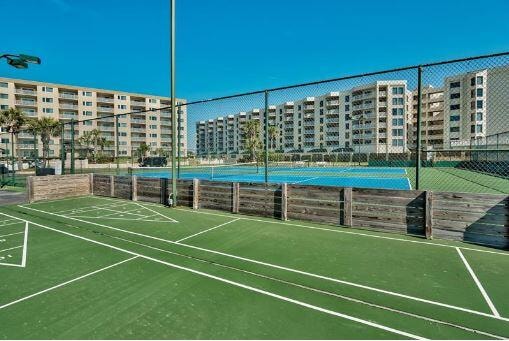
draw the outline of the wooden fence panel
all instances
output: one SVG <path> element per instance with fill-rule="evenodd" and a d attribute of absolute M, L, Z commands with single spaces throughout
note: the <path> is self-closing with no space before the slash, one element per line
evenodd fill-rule
<path fill-rule="evenodd" d="M 110 197 L 111 193 L 111 176 L 107 175 L 94 174 L 93 179 L 93 194 L 95 195 L 102 196 L 106 196 Z"/>
<path fill-rule="evenodd" d="M 90 194 L 90 181 L 91 177 L 87 174 L 80 174 L 78 175 L 62 175 L 40 176 L 38 177 L 30 176 L 27 181 L 29 188 L 27 189 L 29 202 L 32 202 L 46 200 L 51 200 L 88 195 Z"/>
<path fill-rule="evenodd" d="M 157 203 L 161 203 L 161 195 L 162 191 L 161 184 L 161 179 L 155 178 L 147 178 L 137 177 L 137 196 L 139 201 L 143 201 Z"/>
<path fill-rule="evenodd" d="M 343 188 L 339 187 L 319 186 L 311 186 L 291 184 L 288 187 L 287 200 L 288 204 L 287 209 L 287 216 L 291 219 L 295 219 L 328 223 L 338 225 L 344 223 L 343 212 Z"/>
<path fill-rule="evenodd" d="M 130 176 L 115 176 L 114 179 L 114 197 L 119 198 L 131 200 L 132 198 L 132 177 Z"/>
<path fill-rule="evenodd" d="M 372 229 L 405 234 L 410 234 L 424 236 L 426 223 L 425 216 L 425 192 L 420 191 L 380 190 L 354 188 L 352 191 L 352 225 Z"/>
<path fill-rule="evenodd" d="M 214 209 L 231 212 L 233 207 L 232 204 L 233 200 L 232 189 L 232 182 L 220 182 L 200 180 L 199 185 L 199 208 L 203 208 Z"/>
<path fill-rule="evenodd" d="M 239 199 L 238 208 L 239 213 L 281 218 L 281 213 L 282 203 L 281 186 L 276 184 L 248 183 L 240 183 L 239 186 L 238 201 Z"/>
<path fill-rule="evenodd" d="M 504 195 L 456 193 L 433 192 L 433 235 L 440 238 L 465 241 L 493 246 L 501 248 L 509 248 L 509 197 Z"/>
<path fill-rule="evenodd" d="M 193 206 L 193 181 L 191 180 L 177 180 L 178 205 L 180 206 L 191 207 Z M 171 186 L 171 180 L 168 185 Z"/>

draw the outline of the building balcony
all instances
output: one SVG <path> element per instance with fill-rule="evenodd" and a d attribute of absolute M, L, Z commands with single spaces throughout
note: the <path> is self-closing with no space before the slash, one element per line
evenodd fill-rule
<path fill-rule="evenodd" d="M 110 97 L 97 97 L 97 102 L 108 103 L 114 103 L 114 98 Z"/>
<path fill-rule="evenodd" d="M 111 113 L 114 112 L 114 108 L 113 107 L 109 107 L 99 106 L 97 108 L 97 112 L 107 112 Z"/>
<path fill-rule="evenodd" d="M 23 106 L 28 106 L 37 107 L 37 103 L 36 101 L 26 100 L 17 100 L 15 101 L 16 105 Z"/>
<path fill-rule="evenodd" d="M 24 89 L 15 89 L 15 94 L 26 95 L 33 96 L 37 96 L 37 92 L 36 90 Z"/>
<path fill-rule="evenodd" d="M 131 100 L 130 105 L 131 103 L 131 106 L 141 107 L 145 107 L 146 106 L 146 102 L 145 101 L 141 101 Z"/>
<path fill-rule="evenodd" d="M 78 100 L 78 96 L 77 94 L 65 93 L 59 93 L 59 98 L 63 99 L 74 100 Z"/>
<path fill-rule="evenodd" d="M 60 108 L 65 109 L 79 110 L 78 109 L 78 105 L 67 103 L 60 103 Z"/>

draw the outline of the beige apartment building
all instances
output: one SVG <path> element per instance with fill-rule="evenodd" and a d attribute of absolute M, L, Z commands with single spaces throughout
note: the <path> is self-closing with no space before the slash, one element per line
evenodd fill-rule
<path fill-rule="evenodd" d="M 115 118 L 110 115 L 132 114 L 119 116 L 118 123 L 119 156 L 130 156 L 143 142 L 149 146 L 152 153 L 161 148 L 170 150 L 172 144 L 170 98 L 112 90 L 108 90 L 7 78 L 0 78 L 0 110 L 11 108 L 17 108 L 23 111 L 27 116 L 37 118 L 50 117 L 63 122 L 90 120 L 75 124 L 75 134 L 76 140 L 86 131 L 97 129 L 101 132 L 101 136 L 112 142 L 110 146 L 105 148 L 105 153 L 114 156 L 116 148 L 116 140 Z M 185 105 L 179 109 L 181 153 L 184 157 L 187 153 L 187 111 Z M 21 156 L 33 156 L 34 142 L 33 135 L 21 132 L 18 137 L 19 149 Z M 53 138 L 50 147 L 50 156 L 58 156 L 60 152 L 60 138 Z M 66 125 L 64 136 L 64 143 L 70 143 L 71 131 L 70 125 Z M 2 132 L 2 147 L 10 138 L 9 134 Z M 38 142 L 39 156 L 42 152 L 42 146 Z M 178 98 L 178 104 L 186 101 Z M 152 109 L 156 111 L 143 112 Z"/>
<path fill-rule="evenodd" d="M 271 149 L 291 153 L 319 153 L 353 151 L 365 153 L 404 153 L 407 149 L 407 128 L 405 116 L 412 100 L 404 80 L 393 81 L 382 81 L 340 92 L 331 92 L 315 97 L 307 97 L 297 100 L 269 106 L 269 125 L 276 127 L 277 132 L 275 141 L 271 141 Z M 237 157 L 244 153 L 245 136 L 243 128 L 248 120 L 260 120 L 260 140 L 264 139 L 263 125 L 264 109 L 253 109 L 249 111 L 196 122 L 196 138 L 197 156 L 216 156 Z"/>

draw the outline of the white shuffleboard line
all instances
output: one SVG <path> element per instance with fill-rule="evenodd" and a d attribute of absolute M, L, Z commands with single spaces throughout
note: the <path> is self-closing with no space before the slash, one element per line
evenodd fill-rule
<path fill-rule="evenodd" d="M 25 232 L 16 232 L 14 233 L 7 234 L 3 235 L 0 235 L 0 238 L 9 236 L 16 235 L 24 233 Z"/>
<path fill-rule="evenodd" d="M 19 245 L 19 246 L 12 247 L 0 250 L 0 252 L 10 251 L 11 250 L 18 249 L 23 247 L 23 245 Z"/>
<path fill-rule="evenodd" d="M 481 293 L 483 297 L 488 305 L 494 316 L 499 317 L 500 317 L 500 315 L 486 291 L 477 277 L 475 273 L 459 248 L 456 248 L 457 251 L 460 257 L 464 264 L 474 281 Z"/>
<path fill-rule="evenodd" d="M 25 231 L 23 245 L 22 260 L 21 267 L 25 267 L 26 265 L 27 252 L 28 242 L 28 238 L 29 224 L 27 220 L 25 223 Z"/>
<path fill-rule="evenodd" d="M 0 310 L 16 304 L 27 300 L 40 295 L 48 292 L 65 286 L 69 284 L 91 276 L 103 271 L 107 270 L 127 262 L 137 258 L 139 256 L 135 256 L 116 263 L 91 272 L 75 278 L 56 285 L 51 287 L 13 301 L 0 306 Z"/>
<path fill-rule="evenodd" d="M 106 225 L 76 218 L 62 216 L 57 214 L 28 207 L 23 207 L 26 209 L 57 216 L 109 229 L 143 237 L 164 242 L 183 246 L 224 256 L 274 268 L 329 281 L 381 293 L 403 298 L 456 310 L 491 318 L 504 320 L 509 322 L 509 318 L 498 317 L 482 312 L 452 305 L 395 292 L 365 285 L 329 277 L 303 271 L 274 264 L 234 255 L 187 244 L 177 242 L 161 238 L 121 229 Z"/>
<path fill-rule="evenodd" d="M 163 218 L 167 219 L 171 222 L 176 223 L 178 223 L 178 221 L 163 214 L 152 209 L 141 204 L 137 202 L 134 202 L 136 205 L 141 207 L 151 212 L 163 217 Z"/>
<path fill-rule="evenodd" d="M 206 273 L 171 263 L 124 249 L 105 243 L 94 240 L 57 229 L 33 222 L 29 222 L 32 224 L 39 227 L 63 234 L 87 241 L 123 252 L 148 260 L 174 268 L 192 273 L 248 290 L 283 301 L 304 307 L 309 309 L 355 322 L 366 325 L 392 333 L 404 336 L 411 339 L 425 340 L 425 338 L 406 332 L 352 316 L 327 309 L 287 297 L 267 291 L 236 282 L 217 276 Z M 0 212 L 0 214 L 13 218 L 17 218 L 6 214 Z M 27 220 L 19 218 L 20 220 L 27 221 Z"/>
<path fill-rule="evenodd" d="M 199 235 L 205 233 L 223 226 L 227 225 L 236 221 L 240 220 L 240 218 L 238 218 L 221 224 L 210 228 L 196 233 L 188 236 L 176 241 L 176 243 L 178 243 L 191 238 Z"/>

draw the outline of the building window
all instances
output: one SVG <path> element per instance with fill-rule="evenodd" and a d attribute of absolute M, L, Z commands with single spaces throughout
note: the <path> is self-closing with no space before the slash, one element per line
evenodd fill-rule
<path fill-rule="evenodd" d="M 87 91 L 83 91 L 82 94 L 83 96 L 87 96 L 88 97 L 92 96 L 92 92 Z"/>
<path fill-rule="evenodd" d="M 472 77 L 471 80 L 470 84 L 472 85 L 470 86 L 475 86 L 475 77 Z"/>
<path fill-rule="evenodd" d="M 393 108 L 392 111 L 392 115 L 395 116 L 402 116 L 403 114 L 403 108 Z"/>
<path fill-rule="evenodd" d="M 149 116 L 151 117 L 149 119 L 153 121 L 157 121 L 157 117 L 153 116 Z"/>
<path fill-rule="evenodd" d="M 8 83 L 4 82 L 0 82 L 0 88 L 7 88 L 8 87 Z"/>
<path fill-rule="evenodd" d="M 478 121 L 482 121 L 483 119 L 483 113 L 481 112 L 477 112 L 476 115 L 476 120 Z"/>
<path fill-rule="evenodd" d="M 51 108 L 43 108 L 43 113 L 47 113 L 51 114 L 55 111 Z"/>
<path fill-rule="evenodd" d="M 392 129 L 392 135 L 395 136 L 403 136 L 403 129 Z"/>
<path fill-rule="evenodd" d="M 450 105 L 450 110 L 459 110 L 460 108 L 460 104 L 453 104 L 455 105 Z"/>
<path fill-rule="evenodd" d="M 43 98 L 43 102 L 48 103 L 53 103 L 53 98 Z"/>
<path fill-rule="evenodd" d="M 92 111 L 84 111 L 82 112 L 83 116 L 92 116 Z"/>
<path fill-rule="evenodd" d="M 350 110 L 350 106 L 349 105 L 345 105 L 345 111 L 349 111 Z"/>
<path fill-rule="evenodd" d="M 395 105 L 403 105 L 403 98 L 393 98 L 392 100 L 392 104 Z"/>
<path fill-rule="evenodd" d="M 320 107 L 323 107 L 323 101 L 324 100 L 320 101 Z"/>
<path fill-rule="evenodd" d="M 350 96 L 348 95 L 346 96 L 345 97 L 345 102 L 349 102 Z"/>
<path fill-rule="evenodd" d="M 460 98 L 460 93 L 451 93 L 450 95 L 450 99 L 456 99 Z"/>
<path fill-rule="evenodd" d="M 157 138 L 157 134 L 150 134 L 150 137 L 153 138 Z"/>
<path fill-rule="evenodd" d="M 149 103 L 157 103 L 157 99 L 149 99 Z"/>
<path fill-rule="evenodd" d="M 392 119 L 392 125 L 397 126 L 402 126 L 403 124 L 403 119 L 401 118 L 396 118 Z"/>
<path fill-rule="evenodd" d="M 460 116 L 458 115 L 453 115 L 455 116 L 450 116 L 450 120 L 451 122 L 460 121 Z"/>
<path fill-rule="evenodd" d="M 483 83 L 483 76 L 478 76 L 476 77 L 477 83 L 477 85 L 482 85 Z"/>
<path fill-rule="evenodd" d="M 53 92 L 53 88 L 51 87 L 49 87 L 43 86 L 42 89 L 43 92 L 47 92 L 51 93 Z"/>
<path fill-rule="evenodd" d="M 8 99 L 8 94 L 6 94 L 0 93 L 0 99 Z"/>
<path fill-rule="evenodd" d="M 298 105 L 298 110 L 301 110 L 301 105 Z"/>
<path fill-rule="evenodd" d="M 402 95 L 404 92 L 404 88 L 402 87 L 393 87 L 392 90 L 392 94 L 395 95 Z"/>
<path fill-rule="evenodd" d="M 450 127 L 450 132 L 452 133 L 461 131 L 460 130 L 460 128 L 458 127 Z"/>
<path fill-rule="evenodd" d="M 403 140 L 401 139 L 392 139 L 392 146 L 396 147 L 401 146 L 403 146 Z"/>
<path fill-rule="evenodd" d="M 477 90 L 476 88 L 476 93 L 477 97 L 483 97 L 483 90 L 482 88 L 478 88 Z"/>
<path fill-rule="evenodd" d="M 157 129 L 157 125 L 150 125 L 150 129 Z"/>
<path fill-rule="evenodd" d="M 454 82 L 450 83 L 450 87 L 451 89 L 454 88 L 459 88 L 460 86 L 460 82 L 458 81 L 459 82 Z"/>
<path fill-rule="evenodd" d="M 83 121 L 83 125 L 86 126 L 92 126 L 92 121 Z"/>
<path fill-rule="evenodd" d="M 124 95 L 118 95 L 117 98 L 119 100 L 126 100 L 126 96 Z"/>
<path fill-rule="evenodd" d="M 126 109 L 127 107 L 127 105 L 123 104 L 117 106 L 119 110 L 120 109 Z"/>
<path fill-rule="evenodd" d="M 92 106 L 92 102 L 84 101 L 82 102 L 83 106 Z"/>
<path fill-rule="evenodd" d="M 0 105 L 0 110 L 6 110 L 10 107 L 8 105 Z"/>
<path fill-rule="evenodd" d="M 483 101 L 481 100 L 477 100 L 476 103 L 476 108 L 478 109 L 482 109 L 483 107 Z"/>

